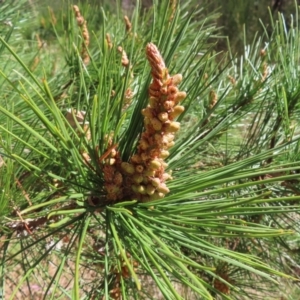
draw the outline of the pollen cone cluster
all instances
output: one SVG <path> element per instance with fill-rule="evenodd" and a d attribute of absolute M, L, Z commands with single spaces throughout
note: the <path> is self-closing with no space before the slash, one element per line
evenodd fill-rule
<path fill-rule="evenodd" d="M 90 41 L 89 32 L 87 26 L 87 22 L 81 14 L 78 6 L 74 4 L 73 8 L 75 15 L 77 23 L 77 25 L 81 28 L 82 32 L 83 41 L 82 44 L 82 49 L 80 54 L 84 64 L 86 65 L 90 62 L 90 58 L 87 51 Z"/>
<path fill-rule="evenodd" d="M 186 93 L 178 90 L 177 85 L 181 82 L 182 78 L 181 74 L 177 74 L 171 77 L 157 48 L 154 44 L 151 43 L 146 46 L 146 55 L 151 67 L 152 78 L 152 82 L 149 88 L 149 104 L 142 112 L 144 119 L 144 125 L 145 129 L 140 138 L 136 154 L 131 157 L 130 161 L 121 163 L 122 172 L 127 178 L 127 182 L 131 187 L 134 197 L 144 202 L 150 201 L 162 198 L 169 192 L 166 181 L 171 179 L 171 175 L 165 171 L 167 167 L 165 160 L 169 154 L 169 150 L 174 144 L 175 133 L 179 130 L 180 124 L 174 120 L 184 111 L 184 107 L 178 104 L 186 97 Z"/>
<path fill-rule="evenodd" d="M 120 167 L 119 167 L 121 163 L 120 153 L 116 150 L 115 149 L 111 149 L 109 156 L 109 157 L 104 160 L 103 168 L 104 180 L 105 182 L 104 187 L 107 193 L 107 199 L 110 200 L 114 201 L 121 200 L 123 197 L 123 189 L 124 191 L 123 184 L 123 177 L 120 171 Z"/>
<path fill-rule="evenodd" d="M 145 202 L 162 198 L 170 191 L 166 184 L 167 180 L 171 179 L 171 175 L 166 172 L 167 164 L 165 161 L 169 154 L 169 150 L 174 144 L 175 133 L 180 129 L 180 123 L 175 121 L 178 116 L 184 111 L 184 107 L 178 104 L 186 97 L 186 93 L 178 90 L 178 85 L 182 79 L 181 74 L 170 76 L 163 60 L 155 44 L 149 43 L 146 48 L 146 55 L 151 67 L 152 82 L 149 88 L 149 103 L 146 108 L 141 111 L 144 118 L 144 130 L 138 143 L 137 150 L 131 157 L 129 162 L 123 162 L 120 153 L 117 149 L 117 145 L 112 145 L 112 140 L 108 139 L 108 148 L 99 160 L 104 176 L 104 187 L 106 192 L 107 200 L 114 201 L 121 201 L 124 199 L 136 199 L 140 201 Z"/>

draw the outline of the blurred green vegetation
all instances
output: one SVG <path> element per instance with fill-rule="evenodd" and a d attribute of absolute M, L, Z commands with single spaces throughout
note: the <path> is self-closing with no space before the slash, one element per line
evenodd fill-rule
<path fill-rule="evenodd" d="M 214 12 L 219 13 L 216 22 L 219 28 L 219 35 L 224 37 L 224 39 L 219 39 L 216 50 L 224 50 L 228 49 L 227 36 L 230 43 L 231 52 L 235 53 L 242 54 L 244 50 L 245 37 L 251 42 L 256 34 L 261 35 L 266 28 L 270 35 L 272 31 L 272 26 L 270 22 L 270 17 L 275 21 L 283 16 L 287 24 L 287 28 L 289 28 L 295 11 L 295 6 L 300 4 L 299 0 L 239 0 L 230 0 L 226 1 L 220 0 L 195 0 L 190 3 L 190 9 L 201 8 L 203 13 L 198 16 L 200 19 Z M 46 0 L 37 0 L 29 2 L 36 12 L 38 12 L 35 26 L 30 30 L 37 31 L 42 34 L 43 38 L 53 38 L 54 36 L 51 24 L 49 24 L 49 8 L 51 14 L 60 14 L 66 12 L 66 1 L 54 0 L 50 3 Z M 124 14 L 131 14 L 136 4 L 136 1 L 130 0 L 111 1 L 107 0 L 73 0 L 72 3 L 87 7 L 103 7 L 104 11 L 109 11 L 114 12 L 119 2 L 121 3 Z M 152 0 L 141 0 L 142 9 L 147 9 L 153 5 Z M 94 18 L 98 17 L 90 15 Z M 178 2 L 174 0 L 172 2 Z"/>

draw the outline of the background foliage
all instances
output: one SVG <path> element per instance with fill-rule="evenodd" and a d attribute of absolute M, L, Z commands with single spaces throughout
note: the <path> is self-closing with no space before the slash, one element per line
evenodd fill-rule
<path fill-rule="evenodd" d="M 300 4 L 298 0 L 264 0 L 258 1 L 246 0 L 237 2 L 233 0 L 226 1 L 218 0 L 211 1 L 205 0 L 200 0 L 196 1 L 190 1 L 190 6 L 202 8 L 201 16 L 204 17 L 215 12 L 221 14 L 214 19 L 217 23 L 220 36 L 228 37 L 233 52 L 243 54 L 245 33 L 249 42 L 251 41 L 257 33 L 263 34 L 261 23 L 262 21 L 269 35 L 272 31 L 272 27 L 270 19 L 270 14 L 275 21 L 283 14 L 287 22 L 287 27 L 291 21 L 291 17 L 294 13 L 295 9 L 295 4 Z M 36 11 L 43 14 L 47 20 L 47 12 L 48 2 L 43 0 L 31 2 Z M 94 6 L 103 6 L 105 10 L 110 9 L 114 9 L 114 5 L 111 1 L 99 0 L 95 1 L 89 0 L 87 1 L 81 1 L 81 3 L 88 3 Z M 124 12 L 130 15 L 135 7 L 135 1 L 127 0 L 120 1 Z M 226 50 L 228 46 L 225 39 L 220 39 L 216 47 L 220 50 Z M 61 11 L 61 1 L 53 0 L 50 6 L 56 11 Z M 144 9 L 151 7 L 152 1 L 148 0 L 144 0 L 140 2 Z M 79 1 L 72 1 L 76 4 Z"/>

